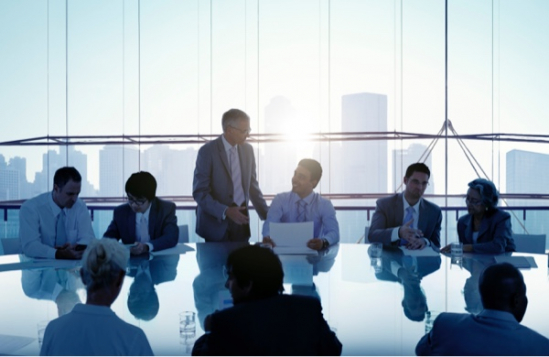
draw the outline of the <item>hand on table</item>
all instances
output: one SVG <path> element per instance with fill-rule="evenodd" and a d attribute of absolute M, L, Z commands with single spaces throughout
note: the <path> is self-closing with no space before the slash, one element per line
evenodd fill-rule
<path fill-rule="evenodd" d="M 263 241 L 261 242 L 268 244 L 269 244 L 273 247 L 277 246 L 276 245 L 272 239 L 271 240 L 270 236 L 266 236 L 268 237 L 263 237 Z"/>
<path fill-rule="evenodd" d="M 317 251 L 322 249 L 323 247 L 323 242 L 321 238 L 313 238 L 307 242 L 307 247 L 311 249 L 317 250 Z"/>
<path fill-rule="evenodd" d="M 413 237 L 408 239 L 407 238 L 408 243 L 406 246 L 407 249 L 414 250 L 419 250 L 423 249 L 426 245 L 426 243 L 424 239 L 423 238 Z"/>
<path fill-rule="evenodd" d="M 76 251 L 75 246 L 71 246 L 68 242 L 62 246 L 56 247 L 56 251 L 55 256 L 56 259 L 63 259 L 76 260 L 81 259 L 83 254 L 83 250 Z"/>

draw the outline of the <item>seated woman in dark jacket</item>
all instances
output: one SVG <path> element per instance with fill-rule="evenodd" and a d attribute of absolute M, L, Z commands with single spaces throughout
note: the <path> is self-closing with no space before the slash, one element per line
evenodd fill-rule
<path fill-rule="evenodd" d="M 499 199 L 499 194 L 494 184 L 490 181 L 485 179 L 480 178 L 472 181 L 468 184 L 469 188 L 467 192 L 466 201 L 468 214 L 459 218 L 457 227 L 459 239 L 463 244 L 463 251 L 492 254 L 498 254 L 511 251 L 515 251 L 515 245 L 512 234 L 510 214 L 496 207 Z M 442 250 L 449 252 L 451 247 L 447 246 Z"/>

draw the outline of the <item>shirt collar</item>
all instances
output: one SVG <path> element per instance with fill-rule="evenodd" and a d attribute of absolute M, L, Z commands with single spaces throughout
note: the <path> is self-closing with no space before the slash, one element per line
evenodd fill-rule
<path fill-rule="evenodd" d="M 418 213 L 419 211 L 419 207 L 422 200 L 422 198 L 420 198 L 416 204 L 412 206 L 408 203 L 403 194 L 402 197 L 404 209 L 404 211 L 406 211 L 408 207 L 412 207 L 415 213 Z"/>
<path fill-rule="evenodd" d="M 238 146 L 236 145 L 234 145 L 234 146 L 229 143 L 224 136 L 225 135 L 221 135 L 221 136 L 225 151 L 228 151 L 234 147 Z"/>
<path fill-rule="evenodd" d="M 150 210 L 151 210 L 152 202 L 150 202 L 149 206 L 145 212 L 143 213 L 137 213 L 137 216 L 140 220 L 141 216 L 144 216 L 147 221 L 149 220 Z"/>
<path fill-rule="evenodd" d="M 309 195 L 302 199 L 304 202 L 310 205 L 312 202 L 315 196 L 315 192 L 313 190 Z M 300 200 L 301 200 L 300 196 L 296 194 L 296 193 L 292 191 L 292 192 L 296 198 L 296 202 Z"/>

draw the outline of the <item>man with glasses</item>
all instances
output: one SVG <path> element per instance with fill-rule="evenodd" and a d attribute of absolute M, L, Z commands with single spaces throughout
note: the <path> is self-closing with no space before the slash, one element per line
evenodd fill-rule
<path fill-rule="evenodd" d="M 250 132 L 250 117 L 244 112 L 237 109 L 232 109 L 223 114 L 222 120 L 223 134 L 218 138 L 205 144 L 200 149 L 197 157 L 193 183 L 193 196 L 197 204 L 197 210 L 196 233 L 207 241 L 248 241 L 250 234 L 248 208 L 248 202 L 251 200 L 256 211 L 261 219 L 265 220 L 268 208 L 258 184 L 256 176 L 256 166 L 253 148 L 245 142 Z"/>
<path fill-rule="evenodd" d="M 91 224 L 91 218 L 85 203 L 78 198 L 81 188 L 82 175 L 73 167 L 62 167 L 55 172 L 53 190 L 26 201 L 21 207 L 19 216 L 20 222 L 19 233 L 23 254 L 33 258 L 66 259 L 78 259 L 82 257 L 83 249 L 95 236 Z"/>
<path fill-rule="evenodd" d="M 130 249 L 131 255 L 138 255 L 149 252 L 167 249 L 175 246 L 178 242 L 179 232 L 175 213 L 176 207 L 173 202 L 163 200 L 156 197 L 157 184 L 155 178 L 149 172 L 141 171 L 131 175 L 127 181 L 125 188 L 128 199 L 128 203 L 118 206 L 113 213 L 113 219 L 103 236 L 105 238 L 121 239 L 124 244 L 135 244 Z"/>
<path fill-rule="evenodd" d="M 440 249 L 440 234 L 442 217 L 441 210 L 438 206 L 422 198 L 430 177 L 430 170 L 424 163 L 416 163 L 408 166 L 404 180 L 405 189 L 403 193 L 380 199 L 376 202 L 376 210 L 372 218 L 368 238 L 370 242 L 380 242 L 388 246 L 404 246 L 411 250 L 422 249 L 427 246 L 434 246 Z"/>

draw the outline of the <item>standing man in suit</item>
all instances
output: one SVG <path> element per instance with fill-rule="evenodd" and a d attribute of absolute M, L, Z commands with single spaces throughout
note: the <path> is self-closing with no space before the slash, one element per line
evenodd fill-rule
<path fill-rule="evenodd" d="M 113 219 L 103 236 L 105 238 L 121 239 L 124 244 L 136 244 L 130 249 L 131 255 L 138 255 L 149 252 L 162 250 L 173 247 L 177 244 L 179 235 L 175 210 L 176 206 L 173 202 L 165 201 L 156 197 L 157 184 L 155 178 L 149 172 L 141 171 L 131 175 L 125 186 L 128 202 L 117 207 L 113 213 Z"/>
<path fill-rule="evenodd" d="M 416 163 L 408 166 L 404 179 L 405 189 L 403 193 L 380 199 L 376 202 L 376 210 L 372 218 L 368 238 L 370 242 L 380 242 L 387 245 L 405 246 L 409 249 L 422 249 L 427 246 L 434 246 L 440 249 L 440 234 L 442 217 L 441 210 L 438 206 L 422 198 L 430 179 L 430 170 L 424 163 Z"/>
<path fill-rule="evenodd" d="M 526 288 L 522 275 L 519 270 L 509 263 L 501 263 L 489 267 L 484 271 L 480 279 L 479 288 L 482 302 L 484 309 L 477 315 L 470 314 L 442 313 L 437 317 L 430 332 L 421 338 L 416 347 L 416 355 L 513 355 L 517 356 L 528 355 L 547 355 L 549 350 L 549 339 L 534 331 L 520 324 L 525 314 L 528 302 L 526 295 Z"/>
<path fill-rule="evenodd" d="M 256 356 L 277 355 L 281 356 L 290 355 L 306 356 L 317 355 L 341 355 L 342 345 L 322 315 L 322 309 L 319 299 L 307 296 L 291 295 L 282 295 L 284 274 L 280 259 L 270 249 L 252 245 L 233 251 L 228 257 L 226 265 L 226 286 L 229 290 L 233 299 L 234 307 L 215 312 L 206 318 L 204 324 L 206 333 L 196 341 L 192 353 L 194 355 L 252 355 Z"/>
<path fill-rule="evenodd" d="M 237 109 L 232 109 L 223 114 L 222 120 L 223 134 L 218 138 L 202 146 L 198 153 L 194 175 L 193 186 L 193 196 L 197 204 L 197 212 L 196 233 L 207 241 L 247 241 L 250 236 L 248 205 L 250 199 L 261 220 L 265 220 L 268 208 L 258 184 L 256 176 L 256 168 L 253 148 L 245 142 L 250 132 L 250 117 L 244 112 Z"/>

